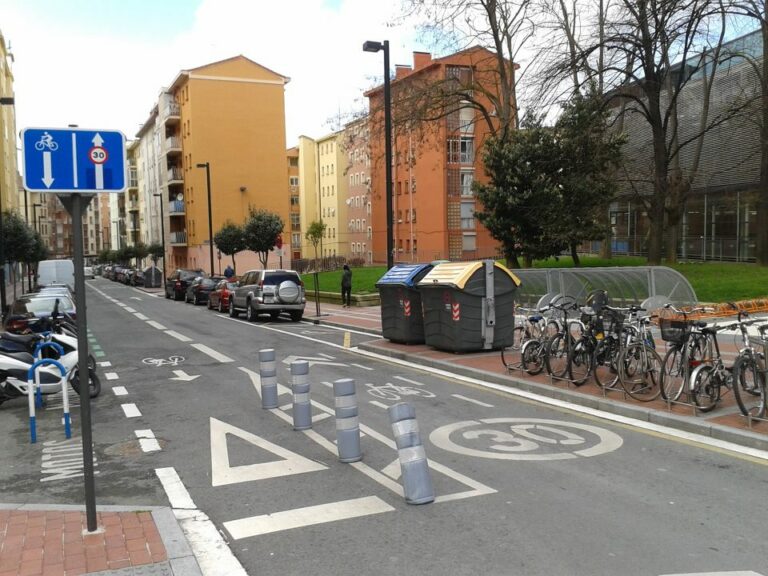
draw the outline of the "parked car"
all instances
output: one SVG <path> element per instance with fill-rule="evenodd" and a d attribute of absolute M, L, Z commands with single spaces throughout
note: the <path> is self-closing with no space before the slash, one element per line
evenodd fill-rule
<path fill-rule="evenodd" d="M 190 283 L 196 278 L 201 276 L 205 277 L 205 273 L 201 270 L 177 269 L 167 279 L 165 287 L 165 297 L 169 298 L 173 297 L 174 300 L 180 300 L 184 299 L 186 291 Z"/>
<path fill-rule="evenodd" d="M 59 260 L 44 260 L 39 262 L 37 270 L 37 287 L 43 287 L 55 283 L 62 283 L 66 284 L 74 291 L 74 265 L 72 260 L 65 259 Z"/>
<path fill-rule="evenodd" d="M 237 278 L 233 277 L 232 278 L 220 280 L 214 288 L 209 294 L 208 299 L 208 309 L 216 309 L 220 312 L 223 312 L 229 309 L 229 301 L 231 292 L 237 287 Z"/>
<path fill-rule="evenodd" d="M 229 316 L 237 317 L 240 311 L 245 311 L 248 321 L 254 321 L 259 314 L 269 314 L 273 320 L 278 318 L 281 313 L 288 312 L 292 321 L 297 322 L 302 319 L 306 302 L 304 286 L 298 273 L 291 270 L 252 270 L 243 275 L 237 286 L 231 294 L 229 302 Z"/>
<path fill-rule="evenodd" d="M 185 302 L 190 302 L 194 305 L 196 305 L 208 302 L 210 292 L 214 289 L 217 284 L 222 278 L 218 276 L 212 277 L 207 277 L 197 276 L 189 285 L 185 293 Z"/>
<path fill-rule="evenodd" d="M 59 311 L 68 313 L 72 318 L 76 318 L 75 306 L 73 300 L 67 296 L 60 295 L 28 294 L 16 299 L 11 306 L 5 320 L 4 327 L 8 332 L 22 333 L 31 329 L 30 323 L 34 323 L 38 318 L 49 318 L 58 299 L 59 305 Z"/>
<path fill-rule="evenodd" d="M 92 267 L 84 267 L 84 277 L 86 280 L 90 279 L 94 279 L 95 276 L 94 271 Z"/>
<path fill-rule="evenodd" d="M 145 282 L 145 276 L 143 271 L 139 269 L 135 269 L 132 274 L 130 278 L 130 285 L 135 286 L 144 286 Z"/>

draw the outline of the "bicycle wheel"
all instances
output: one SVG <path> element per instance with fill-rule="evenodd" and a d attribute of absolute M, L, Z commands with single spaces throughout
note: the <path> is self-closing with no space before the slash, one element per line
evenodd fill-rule
<path fill-rule="evenodd" d="M 691 375 L 691 393 L 694 404 L 703 412 L 709 412 L 714 409 L 720 397 L 721 381 L 721 376 L 713 366 L 709 365 L 702 365 L 695 370 Z"/>
<path fill-rule="evenodd" d="M 684 355 L 682 349 L 676 346 L 672 346 L 667 352 L 663 360 L 661 378 L 660 395 L 665 400 L 677 401 L 680 397 L 685 389 L 688 378 L 688 371 L 684 361 Z"/>
<path fill-rule="evenodd" d="M 614 389 L 618 386 L 619 378 L 617 360 L 620 350 L 617 342 L 612 339 L 605 339 L 597 343 L 593 356 L 593 377 L 597 385 L 603 389 Z"/>
<path fill-rule="evenodd" d="M 592 361 L 591 344 L 589 340 L 589 336 L 585 336 L 576 341 L 570 349 L 568 357 L 568 374 L 571 381 L 577 386 L 583 385 L 588 379 L 592 369 Z"/>
<path fill-rule="evenodd" d="M 523 369 L 530 375 L 536 375 L 542 372 L 544 365 L 543 350 L 544 344 L 538 340 L 528 340 L 523 346 L 521 353 L 521 360 Z"/>
<path fill-rule="evenodd" d="M 514 368 L 514 364 L 515 360 L 519 358 L 518 353 L 518 349 L 513 346 L 503 347 L 501 350 L 501 359 L 502 363 L 507 369 Z"/>
<path fill-rule="evenodd" d="M 516 326 L 513 330 L 513 336 L 512 343 L 510 347 L 513 350 L 520 350 L 523 344 L 526 339 L 526 330 L 525 326 Z"/>
<path fill-rule="evenodd" d="M 545 365 L 548 373 L 555 378 L 562 378 L 566 376 L 568 371 L 568 357 L 567 355 L 568 349 L 564 334 L 559 334 L 549 340 L 545 350 Z"/>
<path fill-rule="evenodd" d="M 620 379 L 622 386 L 628 395 L 637 401 L 648 402 L 654 400 L 659 397 L 662 365 L 662 360 L 655 350 L 647 346 L 641 340 L 631 344 L 624 350 L 618 362 Z"/>
<path fill-rule="evenodd" d="M 749 415 L 753 417 L 764 418 L 767 410 L 766 387 L 765 373 L 757 363 L 753 356 L 739 356 L 736 361 L 732 370 L 733 374 L 733 392 L 741 413 L 745 416 Z"/>

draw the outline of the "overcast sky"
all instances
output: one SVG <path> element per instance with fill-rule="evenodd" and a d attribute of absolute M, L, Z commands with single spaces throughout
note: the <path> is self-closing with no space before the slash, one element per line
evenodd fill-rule
<path fill-rule="evenodd" d="M 383 55 L 361 52 L 364 40 L 390 40 L 391 64 L 412 62 L 412 51 L 425 49 L 417 43 L 413 27 L 389 27 L 397 2 L 377 0 L 0 0 L 0 28 L 16 59 L 13 65 L 18 131 L 26 127 L 64 127 L 74 123 L 83 128 L 118 129 L 131 139 L 146 119 L 162 87 L 169 85 L 181 69 L 189 69 L 240 54 L 292 79 L 286 87 L 286 134 L 288 147 L 295 145 L 300 134 L 317 137 L 332 131 L 329 119 L 363 106 L 362 92 L 381 80 L 383 73 Z"/>

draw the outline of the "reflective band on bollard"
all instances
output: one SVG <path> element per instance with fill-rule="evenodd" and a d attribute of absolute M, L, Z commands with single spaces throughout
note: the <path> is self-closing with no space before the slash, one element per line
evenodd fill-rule
<path fill-rule="evenodd" d="M 407 403 L 399 403 L 389 407 L 388 412 L 397 448 L 402 474 L 405 500 L 409 504 L 421 504 L 433 502 L 435 498 L 434 490 L 426 456 L 415 417 L 415 409 Z"/>
<path fill-rule="evenodd" d="M 290 366 L 292 381 L 293 403 L 293 426 L 294 430 L 306 430 L 312 427 L 311 405 L 310 398 L 310 386 L 308 378 L 309 368 L 309 362 L 302 360 L 292 362 Z"/>
<path fill-rule="evenodd" d="M 262 409 L 273 409 L 278 407 L 278 399 L 276 369 L 275 353 L 274 349 L 263 349 L 258 352 L 259 358 L 259 368 L 261 392 L 262 404 Z"/>
<path fill-rule="evenodd" d="M 355 383 L 353 379 L 346 378 L 334 381 L 333 386 L 335 399 L 336 432 L 339 461 L 346 463 L 360 461 L 362 457 L 360 442 L 360 434 Z"/>

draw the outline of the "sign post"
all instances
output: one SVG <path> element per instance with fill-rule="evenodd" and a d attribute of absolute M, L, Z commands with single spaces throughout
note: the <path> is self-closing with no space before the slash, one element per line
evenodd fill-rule
<path fill-rule="evenodd" d="M 55 192 L 72 217 L 75 282 L 75 304 L 77 312 L 78 369 L 81 416 L 87 531 L 97 531 L 91 412 L 90 407 L 90 376 L 89 372 L 82 221 L 84 211 L 97 192 L 124 192 L 126 184 L 125 137 L 119 132 L 102 130 L 26 128 L 22 132 L 24 166 L 23 179 L 25 189 L 32 192 Z"/>

